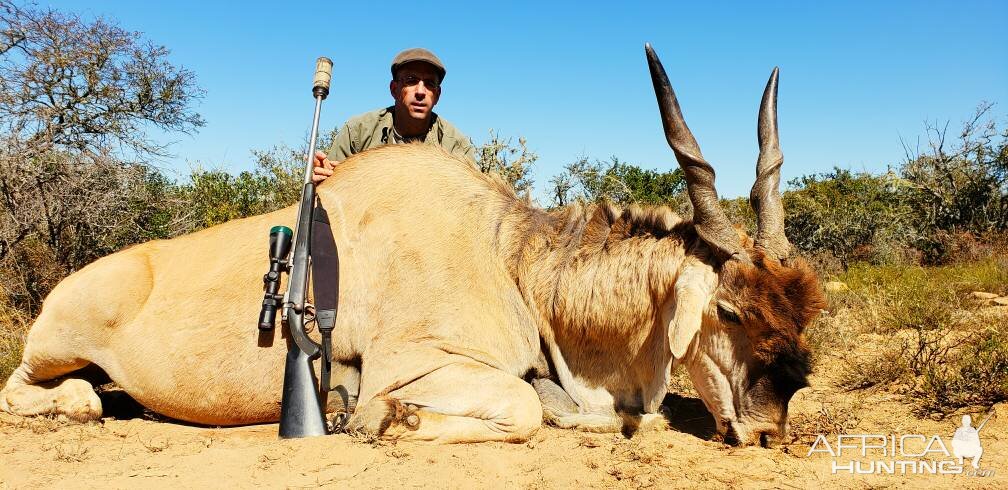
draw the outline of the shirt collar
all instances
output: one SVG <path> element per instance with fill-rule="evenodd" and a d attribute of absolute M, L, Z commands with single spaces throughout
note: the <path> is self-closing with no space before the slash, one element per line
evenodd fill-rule
<path fill-rule="evenodd" d="M 437 114 L 432 112 L 431 119 L 431 123 L 426 133 L 422 135 L 408 138 L 401 135 L 395 127 L 394 122 L 394 105 L 385 109 L 389 115 L 390 123 L 388 132 L 392 135 L 389 139 L 388 143 L 398 144 L 418 141 L 422 142 L 426 141 L 427 137 L 432 133 L 437 122 L 438 118 Z"/>

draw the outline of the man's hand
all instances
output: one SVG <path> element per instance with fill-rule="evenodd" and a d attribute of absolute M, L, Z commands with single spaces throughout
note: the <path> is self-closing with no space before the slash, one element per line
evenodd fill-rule
<path fill-rule="evenodd" d="M 314 156 L 312 178 L 314 184 L 318 185 L 333 174 L 334 164 L 327 159 L 325 153 L 317 150 Z"/>

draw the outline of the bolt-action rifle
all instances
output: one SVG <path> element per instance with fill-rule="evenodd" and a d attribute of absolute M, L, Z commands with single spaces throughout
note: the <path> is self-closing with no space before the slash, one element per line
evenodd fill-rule
<path fill-rule="evenodd" d="M 289 334 L 283 386 L 279 432 L 279 438 L 296 438 L 328 434 L 324 412 L 327 400 L 332 359 L 331 337 L 335 322 L 338 288 L 338 263 L 326 213 L 317 202 L 312 175 L 321 104 L 328 94 L 331 79 L 332 61 L 321 56 L 317 61 L 312 92 L 316 102 L 298 217 L 296 234 L 284 226 L 273 227 L 270 232 L 270 269 L 264 276 L 265 295 L 258 324 L 261 333 L 270 333 L 274 327 L 277 308 L 282 306 L 283 320 Z M 315 274 L 314 280 L 316 293 L 314 310 L 307 302 L 307 290 L 310 267 L 325 273 Z M 315 321 L 321 336 L 321 343 L 317 343 L 307 335 L 306 322 Z M 288 290 L 285 295 L 278 293 L 283 272 L 289 272 Z M 321 383 L 316 378 L 313 362 L 321 357 Z M 319 295 L 319 281 L 330 284 L 328 294 Z M 312 242 L 320 244 L 321 253 L 312 256 Z M 291 257 L 291 242 L 293 237 L 293 253 Z"/>

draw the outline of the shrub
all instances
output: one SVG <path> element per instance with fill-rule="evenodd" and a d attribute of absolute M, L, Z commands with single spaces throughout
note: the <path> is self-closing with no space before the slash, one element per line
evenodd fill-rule
<path fill-rule="evenodd" d="M 171 236 L 189 229 L 179 215 L 184 207 L 168 181 L 155 170 L 141 165 L 124 163 L 106 155 L 79 155 L 54 150 L 31 157 L 19 152 L 23 143 L 11 136 L 0 151 L 0 285 L 10 304 L 34 315 L 43 298 L 60 279 L 96 259 L 135 242 Z"/>
<path fill-rule="evenodd" d="M 983 330 L 954 355 L 949 358 L 947 363 L 936 363 L 929 366 L 924 373 L 924 383 L 921 389 L 917 390 L 920 411 L 924 413 L 937 412 L 947 413 L 959 408 L 981 406 L 990 406 L 1001 401 L 1008 400 L 1008 325 L 1002 324 Z"/>
<path fill-rule="evenodd" d="M 839 386 L 848 390 L 858 390 L 870 388 L 876 386 L 884 386 L 907 377 L 911 372 L 904 358 L 900 354 L 899 350 L 888 347 L 882 354 L 872 355 L 848 359 L 838 381 Z"/>
<path fill-rule="evenodd" d="M 908 156 L 901 169 L 910 191 L 907 195 L 907 202 L 915 210 L 921 234 L 918 246 L 924 251 L 926 260 L 937 263 L 946 261 L 957 236 L 967 233 L 979 236 L 1008 229 L 1008 127 L 999 130 L 995 121 L 990 115 L 993 104 L 983 102 L 965 123 L 956 141 L 951 141 L 947 136 L 947 126 L 928 125 L 929 149 L 927 153 Z"/>
<path fill-rule="evenodd" d="M 935 267 L 903 266 L 872 266 L 863 263 L 855 264 L 838 277 L 850 287 L 852 291 L 831 295 L 831 309 L 844 311 L 848 325 L 862 332 L 862 341 L 871 340 L 873 353 L 850 358 L 838 383 L 849 390 L 894 384 L 904 387 L 900 391 L 911 396 L 918 413 L 948 412 L 964 407 L 987 405 L 1008 399 L 1008 319 L 1002 316 L 980 315 L 965 298 L 971 291 L 980 290 L 1002 294 L 1008 293 L 1008 263 L 1004 256 L 994 256 L 978 262 Z"/>
<path fill-rule="evenodd" d="M 748 233 L 750 237 L 755 237 L 756 227 L 756 215 L 750 204 L 749 199 L 745 197 L 730 199 L 721 199 L 720 203 L 725 212 L 729 222 L 741 227 Z"/>
<path fill-rule="evenodd" d="M 537 154 L 528 149 L 525 138 L 519 137 L 517 147 L 513 146 L 511 138 L 501 138 L 498 132 L 490 128 L 488 140 L 476 148 L 477 167 L 483 172 L 497 174 L 519 194 L 528 193 L 531 189 L 533 182 L 532 178 L 529 174 L 532 166 L 538 158 Z"/>
<path fill-rule="evenodd" d="M 907 159 L 897 168 L 879 176 L 836 168 L 830 173 L 802 177 L 789 182 L 791 190 L 784 193 L 787 235 L 798 250 L 811 255 L 829 253 L 847 264 L 858 261 L 867 261 L 877 264 L 898 264 L 913 263 L 944 264 L 957 260 L 979 258 L 1008 231 L 1008 128 L 999 128 L 991 114 L 992 104 L 984 103 L 965 124 L 957 140 L 947 137 L 947 125 L 943 128 L 930 124 L 926 126 L 930 149 L 925 153 L 907 151 Z"/>
<path fill-rule="evenodd" d="M 27 315 L 22 311 L 11 306 L 5 297 L 0 294 L 0 380 L 6 380 L 13 371 L 20 363 L 25 336 L 29 326 Z"/>
<path fill-rule="evenodd" d="M 582 157 L 566 166 L 563 172 L 551 180 L 553 187 L 553 205 L 562 206 L 575 201 L 588 202 L 596 202 L 606 200 L 625 205 L 634 203 L 652 205 L 667 205 L 680 211 L 685 201 L 685 178 L 680 168 L 664 173 L 653 170 L 643 169 L 635 165 L 619 160 L 615 155 L 607 162 L 596 160 L 592 162 L 586 157 Z"/>
<path fill-rule="evenodd" d="M 790 182 L 791 190 L 783 194 L 784 208 L 786 213 L 785 230 L 789 239 L 798 250 L 807 254 L 828 253 L 847 263 L 858 257 L 877 263 L 888 263 L 901 255 L 898 250 L 901 244 L 911 243 L 916 237 L 913 225 L 913 211 L 903 200 L 900 187 L 892 175 L 878 177 L 863 173 L 855 174 L 847 170 L 837 168 L 831 173 L 801 177 Z"/>
<path fill-rule="evenodd" d="M 234 175 L 222 170 L 208 170 L 198 167 L 191 172 L 189 183 L 178 186 L 178 191 L 191 206 L 191 219 L 194 229 L 209 227 L 235 219 L 257 215 L 280 209 L 299 201 L 302 189 L 306 162 L 307 146 L 297 149 L 284 145 L 278 145 L 268 150 L 254 150 L 255 168 L 251 171 L 244 171 Z M 317 148 L 327 148 L 334 133 L 320 139 Z"/>

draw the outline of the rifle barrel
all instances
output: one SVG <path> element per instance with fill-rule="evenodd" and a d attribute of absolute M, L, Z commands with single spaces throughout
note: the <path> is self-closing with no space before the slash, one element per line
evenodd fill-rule
<path fill-rule="evenodd" d="M 990 412 L 980 425 L 977 427 L 977 431 L 979 432 L 989 420 L 994 413 L 994 409 L 992 408 Z"/>

